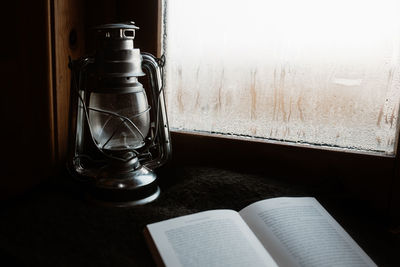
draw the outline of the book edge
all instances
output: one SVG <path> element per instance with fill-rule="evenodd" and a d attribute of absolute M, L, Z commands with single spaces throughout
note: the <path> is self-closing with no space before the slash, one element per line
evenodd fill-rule
<path fill-rule="evenodd" d="M 151 234 L 147 226 L 143 229 L 143 235 L 144 233 L 145 240 L 153 258 L 153 259 L 158 267 L 166 267 L 166 266 L 162 258 Z"/>

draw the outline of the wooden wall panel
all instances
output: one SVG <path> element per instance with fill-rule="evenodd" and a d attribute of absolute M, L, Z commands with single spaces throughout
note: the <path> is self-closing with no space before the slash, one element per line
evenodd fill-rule
<path fill-rule="evenodd" d="M 116 15 L 116 0 L 85 0 L 85 40 L 86 40 L 85 44 L 86 52 L 91 53 L 94 51 L 95 47 L 94 33 L 92 28 L 99 25 L 118 22 Z"/>
<path fill-rule="evenodd" d="M 53 8 L 54 9 L 53 22 L 53 36 L 54 70 L 54 92 L 56 112 L 56 130 L 57 162 L 64 165 L 66 158 L 68 147 L 68 122 L 69 104 L 70 82 L 70 71 L 68 67 L 68 55 L 74 60 L 84 55 L 85 47 L 84 37 L 85 31 L 85 25 L 84 2 L 79 0 L 71 0 L 67 1 L 59 0 L 55 0 Z"/>

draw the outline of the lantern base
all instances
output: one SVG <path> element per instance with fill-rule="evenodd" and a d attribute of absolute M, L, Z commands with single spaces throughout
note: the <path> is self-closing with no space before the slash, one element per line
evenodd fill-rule
<path fill-rule="evenodd" d="M 145 166 L 137 165 L 135 169 L 127 171 L 123 169 L 117 170 L 113 167 L 109 168 L 104 168 L 99 174 L 94 183 L 89 184 L 88 199 L 89 200 L 95 203 L 107 206 L 122 207 L 141 205 L 149 203 L 157 199 L 160 194 L 160 189 L 156 182 L 156 174 Z"/>
<path fill-rule="evenodd" d="M 152 202 L 158 198 L 160 194 L 160 189 L 157 185 L 156 191 L 151 195 L 147 197 L 141 199 L 129 201 L 114 201 L 116 200 L 110 201 L 98 198 L 99 197 L 90 193 L 87 194 L 86 197 L 88 201 L 94 203 L 98 205 L 110 207 L 130 207 L 148 204 L 148 203 Z"/>

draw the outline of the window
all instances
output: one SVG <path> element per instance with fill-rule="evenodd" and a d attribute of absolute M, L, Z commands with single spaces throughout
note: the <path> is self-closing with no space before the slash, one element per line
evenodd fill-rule
<path fill-rule="evenodd" d="M 394 155 L 396 145 L 400 92 L 400 52 L 400 2 L 395 0 L 324 0 L 243 0 L 178 0 L 170 1 L 164 0 L 163 5 L 163 51 L 166 57 L 166 96 L 170 128 L 175 129 L 245 137 L 260 140 L 271 140 L 301 144 L 308 144 L 348 150 Z"/>

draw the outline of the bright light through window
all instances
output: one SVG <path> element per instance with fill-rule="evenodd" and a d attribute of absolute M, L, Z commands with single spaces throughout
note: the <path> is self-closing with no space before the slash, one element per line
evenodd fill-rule
<path fill-rule="evenodd" d="M 163 3 L 164 38 L 163 46 L 166 57 L 166 94 L 169 120 L 171 128 L 186 130 L 256 138 L 390 154 L 394 154 L 398 120 L 400 89 L 399 65 L 400 61 L 400 1 L 395 0 L 203 0 L 170 0 Z"/>

